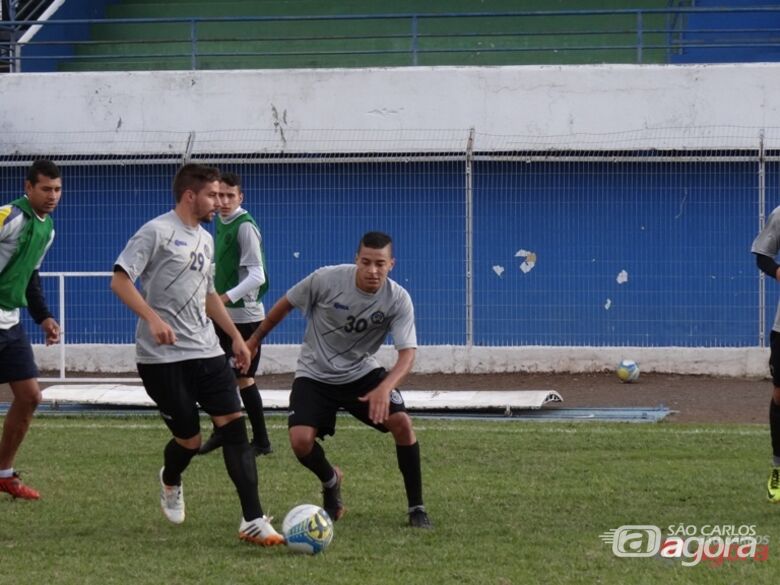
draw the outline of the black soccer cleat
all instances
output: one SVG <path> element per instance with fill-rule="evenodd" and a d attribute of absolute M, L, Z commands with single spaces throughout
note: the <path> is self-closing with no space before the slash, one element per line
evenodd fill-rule
<path fill-rule="evenodd" d="M 332 487 L 323 487 L 323 508 L 334 522 L 340 519 L 347 512 L 341 497 L 341 486 L 343 479 L 343 473 L 338 467 L 334 466 L 333 469 L 337 479 L 336 484 Z"/>
<path fill-rule="evenodd" d="M 222 447 L 223 445 L 223 439 L 221 435 L 217 432 L 213 432 L 207 441 L 202 444 L 198 451 L 199 455 L 204 455 Z"/>
<path fill-rule="evenodd" d="M 418 506 L 413 508 L 409 512 L 409 519 L 408 523 L 410 527 L 428 529 L 432 529 L 433 526 L 423 506 Z"/>

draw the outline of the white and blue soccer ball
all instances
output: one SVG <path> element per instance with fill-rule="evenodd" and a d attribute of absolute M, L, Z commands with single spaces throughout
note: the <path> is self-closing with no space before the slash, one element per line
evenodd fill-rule
<path fill-rule="evenodd" d="M 295 507 L 288 512 L 283 521 L 282 531 L 289 549 L 295 552 L 314 554 L 322 553 L 331 542 L 334 534 L 332 521 L 326 511 L 317 505 L 309 504 L 303 504 Z"/>
<path fill-rule="evenodd" d="M 624 383 L 629 383 L 634 382 L 639 378 L 640 370 L 638 364 L 632 360 L 622 360 L 618 366 L 617 373 L 618 378 Z"/>

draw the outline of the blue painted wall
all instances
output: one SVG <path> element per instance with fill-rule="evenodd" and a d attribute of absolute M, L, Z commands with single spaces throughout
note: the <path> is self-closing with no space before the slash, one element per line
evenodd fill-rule
<path fill-rule="evenodd" d="M 780 11 L 767 11 L 765 12 L 734 12 L 698 14 L 688 14 L 680 17 L 683 21 L 682 40 L 686 48 L 680 53 L 670 55 L 670 63 L 724 63 L 747 62 L 774 62 L 780 60 L 780 46 L 776 46 L 780 40 Z M 779 3 L 775 0 L 697 0 L 694 5 L 698 8 L 732 8 L 777 7 Z M 718 47 L 718 45 L 729 44 L 728 48 Z"/>
<path fill-rule="evenodd" d="M 474 344 L 479 345 L 549 345 L 737 347 L 758 345 L 758 277 L 749 248 L 758 226 L 757 166 L 747 163 L 530 163 L 476 162 L 474 170 Z M 299 279 L 321 265 L 352 261 L 359 236 L 367 230 L 384 230 L 394 235 L 398 263 L 391 276 L 409 290 L 415 302 L 420 343 L 463 345 L 466 341 L 466 218 L 464 162 L 409 162 L 391 163 L 248 164 L 223 166 L 244 176 L 247 207 L 258 220 L 264 235 L 271 282 L 269 304 Z M 54 218 L 58 237 L 44 264 L 43 271 L 108 271 L 125 242 L 143 222 L 173 207 L 170 183 L 177 165 L 63 165 L 65 192 Z M 67 279 L 67 334 L 70 343 L 132 343 L 135 317 L 110 294 L 107 278 Z M 6 201 L 22 191 L 24 168 L 0 167 L 0 189 Z M 299 343 L 304 324 L 298 315 L 274 331 L 272 343 Z M 777 165 L 769 165 L 769 210 L 780 202 Z M 515 256 L 520 249 L 536 253 L 536 264 L 525 273 L 519 268 L 526 258 Z M 47 295 L 53 308 L 57 309 L 56 282 L 46 278 Z M 770 282 L 768 323 L 778 294 Z M 627 271 L 628 282 L 616 282 L 621 271 Z"/>
<path fill-rule="evenodd" d="M 33 44 L 23 47 L 21 55 L 21 71 L 26 72 L 50 72 L 59 70 L 59 64 L 74 54 L 73 46 L 68 42 L 89 40 L 90 24 L 67 25 L 61 24 L 51 24 L 42 27 L 31 41 Z M 105 18 L 105 10 L 107 6 L 117 3 L 121 0 L 68 0 L 49 19 L 53 21 L 65 20 L 100 19 Z"/>

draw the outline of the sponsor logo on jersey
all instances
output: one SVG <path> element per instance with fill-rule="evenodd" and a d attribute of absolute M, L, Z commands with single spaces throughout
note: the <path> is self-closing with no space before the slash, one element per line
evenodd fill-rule
<path fill-rule="evenodd" d="M 175 246 L 179 247 L 182 246 L 186 246 L 188 242 L 177 239 L 174 241 Z"/>
<path fill-rule="evenodd" d="M 383 323 L 385 316 L 381 311 L 377 311 L 372 314 L 370 318 L 372 323 L 377 325 Z"/>
<path fill-rule="evenodd" d="M 336 302 L 335 304 L 334 302 L 334 308 L 341 310 L 349 310 L 349 307 L 340 303 Z"/>
<path fill-rule="evenodd" d="M 400 393 L 397 389 L 393 389 L 390 394 L 390 398 L 389 396 L 391 402 L 398 405 L 403 404 L 403 399 Z"/>

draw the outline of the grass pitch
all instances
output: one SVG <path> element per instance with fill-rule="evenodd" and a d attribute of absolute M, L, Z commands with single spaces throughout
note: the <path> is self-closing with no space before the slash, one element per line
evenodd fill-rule
<path fill-rule="evenodd" d="M 425 497 L 435 530 L 421 531 L 405 527 L 405 499 L 391 438 L 370 430 L 349 418 L 340 418 L 337 434 L 324 443 L 329 459 L 345 471 L 343 493 L 349 512 L 335 527 L 335 539 L 325 554 L 314 557 L 295 555 L 283 547 L 261 549 L 237 540 L 240 509 L 219 452 L 196 458 L 184 476 L 187 519 L 180 527 L 167 523 L 159 509 L 157 476 L 168 431 L 157 417 L 37 417 L 17 459 L 25 480 L 44 494 L 39 502 L 14 501 L 0 493 L 0 583 L 29 584 L 293 584 L 518 585 L 522 583 L 775 583 L 780 557 L 780 507 L 765 502 L 765 483 L 770 461 L 768 428 L 761 426 L 712 426 L 458 421 L 416 419 L 422 451 Z M 751 526 L 770 543 L 767 561 L 744 560 L 683 566 L 680 560 L 616 557 L 598 535 L 624 525 L 687 526 Z M 268 417 L 275 454 L 258 459 L 263 504 L 278 529 L 287 510 L 300 503 L 321 503 L 317 479 L 297 463 L 288 447 L 283 416 Z"/>

